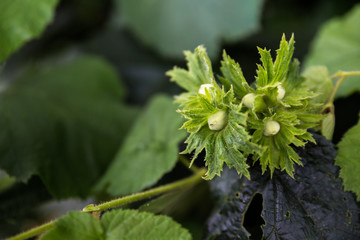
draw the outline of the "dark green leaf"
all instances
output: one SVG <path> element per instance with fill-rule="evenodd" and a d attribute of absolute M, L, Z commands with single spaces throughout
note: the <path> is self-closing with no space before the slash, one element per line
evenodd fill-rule
<path fill-rule="evenodd" d="M 124 96 L 124 91 L 119 83 L 116 73 L 107 63 L 100 59 L 88 56 L 76 59 L 66 63 L 61 63 L 50 66 L 46 65 L 41 69 L 35 69 L 27 71 L 17 79 L 7 85 L 3 83 L 0 95 L 0 120 L 1 124 L 0 167 L 21 181 L 27 181 L 32 174 L 38 173 L 50 191 L 56 197 L 79 196 L 85 197 L 93 185 L 102 175 L 113 158 L 137 111 L 125 106 L 121 103 Z"/>
<path fill-rule="evenodd" d="M 352 194 L 348 192 L 343 192 L 341 180 L 337 178 L 338 168 L 332 165 L 336 154 L 334 146 L 321 136 L 313 134 L 317 144 L 309 143 L 305 149 L 300 148 L 295 151 L 301 156 L 304 167 L 297 167 L 295 173 L 295 179 L 291 178 L 286 174 L 276 170 L 271 180 L 269 173 L 262 175 L 259 165 L 250 170 L 252 182 L 245 178 L 238 178 L 235 171 L 225 169 L 221 178 L 216 178 L 210 182 L 212 192 L 216 200 L 214 213 L 210 217 L 208 221 L 206 239 L 237 240 L 248 239 L 250 229 L 256 229 L 259 238 L 263 235 L 264 239 L 284 240 L 307 239 L 325 239 L 329 240 L 348 239 L 360 239 L 359 209 Z M 258 209 L 258 216 L 250 216 L 251 219 L 257 218 L 262 219 L 265 224 L 258 222 L 253 222 L 245 215 L 250 208 Z M 262 202 L 253 203 L 255 194 L 261 197 Z"/>
<path fill-rule="evenodd" d="M 360 5 L 356 5 L 348 14 L 340 18 L 335 18 L 330 20 L 324 24 L 318 33 L 312 44 L 312 48 L 306 59 L 305 66 L 307 67 L 315 65 L 325 65 L 328 69 L 330 74 L 333 74 L 340 70 L 347 71 L 356 71 L 360 70 L 360 60 L 359 56 L 360 46 L 360 34 L 359 30 L 360 14 Z M 360 76 L 354 76 L 344 80 L 336 94 L 336 97 L 345 97 L 356 91 L 360 91 Z M 336 79 L 333 79 L 335 84 Z"/>
<path fill-rule="evenodd" d="M 66 240 L 64 239 L 73 240 L 98 240 L 103 239 L 104 231 L 101 225 L 98 220 L 88 213 L 80 212 L 70 212 L 65 216 L 59 219 L 55 224 L 55 228 L 51 230 L 40 239 L 45 240 Z"/>
<path fill-rule="evenodd" d="M 54 10 L 57 4 L 58 0 L 34 0 L 30 1 L 26 0 L 1 0 L 0 5 L 0 62 L 4 61 L 7 57 L 27 41 L 35 37 L 38 37 L 43 31 L 46 26 L 52 19 L 54 14 Z"/>
<path fill-rule="evenodd" d="M 153 47 L 165 56 L 176 57 L 180 57 L 183 50 L 193 49 L 200 44 L 204 44 L 209 50 L 210 56 L 214 56 L 218 53 L 221 39 L 232 41 L 244 37 L 258 29 L 259 23 L 259 16 L 261 12 L 262 0 L 244 0 L 240 1 L 228 0 L 217 1 L 215 0 L 199 0 L 195 1 L 187 0 L 174 0 L 170 1 L 166 0 L 117 0 L 119 4 L 120 13 L 128 27 L 134 32 L 136 36 L 146 44 Z"/>
<path fill-rule="evenodd" d="M 185 136 L 185 131 L 178 130 L 183 121 L 180 116 L 176 112 L 176 107 L 171 98 L 165 96 L 159 95 L 151 101 L 144 112 L 135 123 L 114 161 L 110 166 L 98 185 L 97 188 L 108 187 L 108 192 L 113 195 L 126 194 L 138 191 L 153 184 L 174 167 L 178 156 L 178 144 Z"/>
<path fill-rule="evenodd" d="M 341 141 L 338 145 L 338 154 L 336 158 L 335 164 L 341 167 L 340 176 L 344 182 L 344 186 L 346 190 L 353 191 L 357 196 L 357 200 L 360 201 L 360 141 L 359 143 L 360 135 L 360 120 L 356 125 L 346 132 Z"/>
<path fill-rule="evenodd" d="M 0 193 L 1 193 L 5 190 L 13 185 L 16 181 L 17 180 L 13 177 L 10 177 L 5 171 L 1 170 L 0 171 Z"/>

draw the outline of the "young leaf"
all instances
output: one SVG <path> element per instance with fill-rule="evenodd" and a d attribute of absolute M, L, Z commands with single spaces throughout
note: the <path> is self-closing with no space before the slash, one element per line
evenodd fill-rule
<path fill-rule="evenodd" d="M 357 200 L 360 201 L 360 157 L 359 153 L 360 145 L 359 138 L 360 140 L 360 120 L 356 125 L 346 132 L 342 139 L 338 145 L 338 154 L 336 158 L 335 164 L 341 168 L 340 172 L 340 176 L 343 180 L 344 188 L 349 191 L 353 191 L 357 196 Z"/>
<path fill-rule="evenodd" d="M 258 29 L 263 0 L 245 0 L 239 1 L 227 0 L 217 1 L 199 0 L 195 1 L 187 0 L 174 0 L 170 1 L 166 0 L 116 0 L 119 6 L 120 16 L 135 35 L 138 38 L 147 45 L 152 47 L 164 56 L 171 57 L 181 58 L 181 54 L 184 49 L 192 49 L 201 44 L 206 45 L 209 49 L 210 56 L 214 57 L 218 54 L 221 40 L 225 40 L 232 41 L 244 37 Z M 145 6 L 140 9 L 139 6 Z"/>
<path fill-rule="evenodd" d="M 262 239 L 286 240 L 307 239 L 360 239 L 360 232 L 359 209 L 353 196 L 350 192 L 343 192 L 341 180 L 337 178 L 338 168 L 332 164 L 337 153 L 332 143 L 319 135 L 313 134 L 317 144 L 310 143 L 304 148 L 297 148 L 296 152 L 302 159 L 304 167 L 297 167 L 295 179 L 290 178 L 286 173 L 275 172 L 271 180 L 269 174 L 262 175 L 260 168 L 256 166 L 250 169 L 252 180 L 237 177 L 237 173 L 226 168 L 221 177 L 210 182 L 211 191 L 215 199 L 215 208 L 207 223 L 207 231 L 205 239 L 240 240 L 248 240 L 251 232 L 253 239 Z M 255 201 L 254 197 L 258 196 L 261 201 Z"/>
<path fill-rule="evenodd" d="M 20 181 L 26 182 L 32 174 L 39 174 L 44 183 L 52 194 L 58 198 L 73 196 L 86 197 L 90 189 L 103 173 L 116 152 L 137 113 L 136 109 L 123 105 L 124 91 L 113 68 L 101 59 L 89 56 L 83 56 L 68 62 L 29 70 L 7 85 L 3 85 L 0 95 L 0 122 L 2 127 L 0 131 L 1 140 L 0 151 L 0 167 Z"/>
<path fill-rule="evenodd" d="M 153 184 L 174 167 L 178 156 L 178 143 L 185 138 L 185 132 L 178 130 L 182 123 L 182 119 L 176 112 L 176 107 L 171 98 L 161 95 L 159 95 L 153 98 L 145 110 L 135 123 L 115 158 L 105 174 L 97 185 L 96 189 L 107 187 L 107 191 L 112 195 L 116 195 L 132 193 L 140 190 Z"/>
<path fill-rule="evenodd" d="M 360 46 L 360 32 L 358 32 L 360 19 L 360 5 L 358 4 L 348 13 L 344 16 L 331 19 L 323 25 L 312 43 L 312 47 L 310 52 L 306 58 L 305 64 L 306 68 L 315 65 L 325 65 L 328 69 L 330 74 L 334 74 L 340 69 L 344 71 L 352 71 L 360 69 L 360 60 L 359 56 Z M 353 76 L 345 80 L 341 85 L 336 93 L 336 97 L 346 97 L 356 91 L 360 91 L 360 76 Z M 335 83 L 336 79 L 334 79 L 332 83 Z"/>
<path fill-rule="evenodd" d="M 4 61 L 10 54 L 14 52 L 30 39 L 37 37 L 42 33 L 46 26 L 52 20 L 58 0 L 34 0 L 30 1 L 24 0 L 0 0 L 0 5 L 0 63 Z"/>

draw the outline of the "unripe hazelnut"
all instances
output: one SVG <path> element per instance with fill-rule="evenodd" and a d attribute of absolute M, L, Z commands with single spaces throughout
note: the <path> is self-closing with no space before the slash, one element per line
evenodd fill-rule
<path fill-rule="evenodd" d="M 224 128 L 227 123 L 228 118 L 227 116 L 227 112 L 223 110 L 222 110 L 213 114 L 208 117 L 208 123 L 209 129 L 213 130 L 218 131 Z"/>
<path fill-rule="evenodd" d="M 270 120 L 266 122 L 265 125 L 263 133 L 266 136 L 273 136 L 277 134 L 280 130 L 280 124 L 276 121 Z"/>
<path fill-rule="evenodd" d="M 213 84 L 202 84 L 199 89 L 198 93 L 204 95 L 205 95 L 205 89 L 209 89 L 208 90 L 213 87 L 214 87 Z"/>
<path fill-rule="evenodd" d="M 253 108 L 256 95 L 254 93 L 250 93 L 246 95 L 243 98 L 243 102 L 245 106 L 249 108 Z"/>
<path fill-rule="evenodd" d="M 280 84 L 277 88 L 277 94 L 278 92 L 277 98 L 278 100 L 282 100 L 284 97 L 286 92 L 284 87 L 281 85 Z"/>

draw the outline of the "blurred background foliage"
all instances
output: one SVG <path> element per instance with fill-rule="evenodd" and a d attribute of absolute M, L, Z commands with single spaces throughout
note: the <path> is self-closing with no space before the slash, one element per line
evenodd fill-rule
<path fill-rule="evenodd" d="M 0 237 L 8 236 L 46 219 L 43 204 L 54 198 L 59 199 L 70 198 L 105 200 L 114 195 L 125 192 L 138 191 L 155 183 L 164 183 L 189 175 L 188 170 L 176 162 L 177 154 L 174 148 L 185 135 L 181 132 L 173 132 L 179 127 L 177 123 L 163 131 L 163 126 L 175 117 L 166 112 L 175 110 L 168 104 L 172 98 L 163 96 L 156 100 L 150 101 L 158 92 L 170 96 L 182 91 L 165 76 L 165 72 L 175 66 L 186 67 L 182 50 L 192 50 L 201 43 L 207 48 L 214 65 L 213 70 L 217 72 L 222 48 L 239 63 L 247 80 L 253 82 L 259 57 L 256 46 L 277 49 L 280 38 L 284 32 L 288 37 L 294 32 L 296 43 L 295 57 L 309 65 L 326 64 L 331 75 L 337 70 L 360 70 L 360 34 L 357 30 L 360 16 L 358 0 L 322 0 L 315 1 L 255 0 L 200 0 L 196 1 L 172 0 L 69 0 L 49 1 L 1 0 L 0 5 L 0 170 Z M 93 188 L 105 174 L 105 180 L 114 177 L 120 186 L 127 183 L 116 175 L 125 171 L 124 166 L 118 163 L 119 157 L 137 159 L 128 148 L 134 142 L 139 143 L 148 153 L 146 157 L 160 155 L 167 159 L 166 166 L 159 163 L 160 169 L 156 176 L 141 177 L 133 183 L 135 187 L 123 190 L 114 189 L 108 193 L 105 188 Z M 349 83 L 340 93 L 335 103 L 337 122 L 333 142 L 338 142 L 345 131 L 356 123 L 360 105 L 351 103 L 360 102 L 359 87 Z M 201 187 L 203 195 L 191 194 L 191 203 L 184 201 L 181 213 L 170 204 L 173 211 L 160 209 L 176 218 L 192 231 L 195 239 L 200 239 L 203 222 L 210 210 L 210 204 L 201 204 L 203 198 L 208 198 L 206 187 Z M 149 170 L 145 163 L 140 161 L 138 168 L 132 167 L 127 176 L 144 176 Z M 55 205 L 55 209 L 79 208 L 77 204 L 65 202 L 65 205 Z M 176 198 L 171 195 L 164 198 L 171 202 Z M 158 137 L 153 137 L 151 132 L 161 132 Z M 107 171 L 114 159 L 114 169 Z M 160 145 L 166 143 L 170 142 L 164 150 Z M 153 109 L 158 112 L 152 114 L 148 112 Z M 99 186 L 106 186 L 103 179 Z M 159 121 L 153 125 L 145 123 Z M 148 135 L 141 135 L 145 130 Z"/>

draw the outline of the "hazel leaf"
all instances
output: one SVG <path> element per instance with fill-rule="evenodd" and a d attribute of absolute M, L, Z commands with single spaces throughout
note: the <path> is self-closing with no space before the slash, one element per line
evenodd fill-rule
<path fill-rule="evenodd" d="M 338 154 L 336 158 L 335 164 L 341 168 L 340 172 L 340 176 L 343 180 L 345 189 L 349 191 L 353 191 L 357 196 L 357 200 L 360 201 L 360 153 L 359 155 L 360 145 L 359 141 L 360 135 L 360 120 L 356 125 L 346 132 L 342 139 L 338 145 Z"/>
<path fill-rule="evenodd" d="M 249 35 L 258 29 L 263 0 L 244 0 L 240 1 L 228 0 L 223 0 L 220 2 L 216 0 L 199 0 L 195 1 L 189 0 L 116 0 L 115 3 L 118 3 L 120 14 L 116 17 L 121 17 L 125 26 L 128 26 L 131 31 L 145 44 L 152 47 L 165 57 L 179 58 L 184 49 L 192 49 L 201 43 L 208 47 L 210 56 L 216 57 L 219 52 L 222 41 L 234 41 Z"/>
<path fill-rule="evenodd" d="M 60 240 L 67 239 L 88 240 L 98 240 L 102 238 L 104 231 L 101 226 L 98 220 L 94 218 L 91 214 L 82 212 L 71 212 L 66 215 L 55 222 L 55 227 L 45 234 L 40 240 Z"/>
<path fill-rule="evenodd" d="M 0 97 L 0 120 L 2 127 L 0 131 L 1 140 L 0 151 L 0 168 L 5 170 L 19 181 L 25 182 L 34 174 L 38 174 L 50 192 L 57 198 L 63 198 L 72 196 L 87 197 L 95 183 L 99 180 L 111 161 L 138 113 L 136 108 L 125 105 L 122 101 L 125 96 L 125 91 L 114 68 L 101 58 L 88 55 L 80 56 L 65 62 L 49 63 L 36 67 L 29 68 L 8 84 L 2 83 Z"/>
<path fill-rule="evenodd" d="M 129 194 L 143 189 L 152 185 L 173 168 L 178 158 L 178 143 L 185 138 L 185 131 L 179 131 L 182 121 L 181 117 L 176 113 L 176 106 L 169 97 L 162 95 L 156 95 L 150 102 L 143 113 L 139 117 L 128 134 L 123 144 L 112 162 L 103 176 L 97 184 L 96 189 L 100 189 L 107 188 L 108 193 L 112 195 Z"/>
<path fill-rule="evenodd" d="M 52 20 L 58 0 L 35 0 L 31 1 L 21 0 L 2 0 L 0 3 L 0 45 L 0 63 L 17 50 L 26 42 L 33 38 L 38 37 Z"/>
<path fill-rule="evenodd" d="M 128 209 L 127 210 L 120 209 L 109 211 L 103 214 L 100 221 L 92 216 L 91 214 L 82 212 L 71 212 L 66 215 L 55 222 L 55 227 L 45 234 L 41 239 L 46 240 L 74 239 L 81 240 L 116 240 L 120 239 L 143 240 L 149 240 L 153 239 L 160 240 L 191 240 L 191 236 L 189 232 L 176 222 L 169 217 L 159 215 L 157 216 L 151 213 L 137 211 Z"/>
<path fill-rule="evenodd" d="M 321 136 L 313 134 L 317 144 L 311 143 L 307 144 L 305 148 L 296 148 L 296 152 L 302 159 L 304 167 L 295 167 L 294 179 L 289 177 L 286 173 L 275 171 L 272 177 L 269 173 L 262 174 L 260 167 L 257 165 L 250 169 L 252 180 L 237 177 L 237 173 L 231 169 L 225 168 L 221 177 L 214 178 L 210 183 L 210 189 L 215 201 L 215 208 L 207 222 L 207 229 L 204 239 L 240 240 L 257 239 L 285 240 L 306 239 L 336 240 L 341 239 L 360 239 L 360 233 L 359 210 L 354 197 L 350 192 L 343 192 L 341 180 L 337 177 L 338 169 L 333 163 L 336 153 L 334 145 Z"/>
<path fill-rule="evenodd" d="M 333 18 L 323 24 L 311 44 L 311 49 L 305 60 L 305 67 L 307 68 L 311 66 L 321 65 L 325 65 L 328 69 L 330 75 L 335 74 L 340 69 L 344 71 L 355 71 L 360 69 L 360 60 L 359 56 L 360 46 L 360 34 L 358 30 L 359 29 L 360 15 L 360 4 L 356 4 L 349 12 L 343 16 Z M 348 96 L 357 91 L 360 91 L 360 76 L 351 76 L 342 83 L 335 95 L 336 98 Z M 333 85 L 338 80 L 334 78 L 333 81 Z"/>

